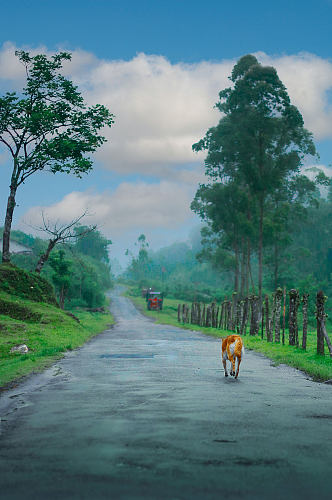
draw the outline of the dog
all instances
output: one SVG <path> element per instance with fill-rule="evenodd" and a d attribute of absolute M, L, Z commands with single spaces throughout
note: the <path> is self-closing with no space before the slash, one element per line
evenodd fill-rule
<path fill-rule="evenodd" d="M 222 339 L 222 361 L 226 378 L 228 375 L 226 364 L 227 359 L 231 362 L 231 368 L 230 375 L 235 377 L 236 380 L 239 373 L 239 369 L 244 353 L 244 347 L 243 342 L 241 336 L 237 335 L 230 335 Z M 237 369 L 235 374 L 236 364 L 236 358 L 237 360 Z"/>

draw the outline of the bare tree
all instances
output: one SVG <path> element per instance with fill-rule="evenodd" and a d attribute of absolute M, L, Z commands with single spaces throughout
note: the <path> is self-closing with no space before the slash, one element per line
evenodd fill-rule
<path fill-rule="evenodd" d="M 45 232 L 51 236 L 49 240 L 48 246 L 45 252 L 40 257 L 36 266 L 35 271 L 36 273 L 40 273 L 44 265 L 47 261 L 51 252 L 56 245 L 64 242 L 71 239 L 78 239 L 82 238 L 89 233 L 97 229 L 97 225 L 91 226 L 87 229 L 84 227 L 81 232 L 75 228 L 82 218 L 86 216 L 87 212 L 86 211 L 78 217 L 74 219 L 69 223 L 60 225 L 57 223 L 53 224 L 48 220 L 45 219 L 44 213 L 42 212 L 43 226 L 36 228 L 39 230 Z"/>

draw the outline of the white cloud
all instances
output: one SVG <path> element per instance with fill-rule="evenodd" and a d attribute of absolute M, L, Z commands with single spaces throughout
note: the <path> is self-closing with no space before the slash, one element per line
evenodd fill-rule
<path fill-rule="evenodd" d="M 192 190 L 185 189 L 177 184 L 166 181 L 157 184 L 137 183 L 139 184 L 123 183 L 113 192 L 94 193 L 90 192 L 73 192 L 68 194 L 59 202 L 47 207 L 36 206 L 28 210 L 20 222 L 20 226 L 27 224 L 40 227 L 42 211 L 48 220 L 61 223 L 70 221 L 82 214 L 86 209 L 90 215 L 81 223 L 96 224 L 108 235 L 112 237 L 134 229 L 142 232 L 148 229 L 161 228 L 176 229 L 194 216 L 189 207 L 193 194 Z"/>
<path fill-rule="evenodd" d="M 314 133 L 315 138 L 319 140 L 332 137 L 332 104 L 328 99 L 328 93 L 332 88 L 332 65 L 330 61 L 308 53 L 304 53 L 290 56 L 274 57 L 270 57 L 263 53 L 257 55 L 262 64 L 267 64 L 275 66 L 278 72 L 280 78 L 286 86 L 293 104 L 298 107 L 303 116 L 306 127 Z"/>
<path fill-rule="evenodd" d="M 192 178 L 187 172 L 203 162 L 204 154 L 194 154 L 191 149 L 192 144 L 204 136 L 207 129 L 217 123 L 221 115 L 213 107 L 218 98 L 218 92 L 230 84 L 228 77 L 236 60 L 208 61 L 193 64 L 171 63 L 164 56 L 140 54 L 128 61 L 120 60 L 102 60 L 87 52 L 76 50 L 71 63 L 65 63 L 64 71 L 77 83 L 90 104 L 97 103 L 105 104 L 116 116 L 116 121 L 111 130 L 105 132 L 109 140 L 96 154 L 104 168 L 122 174 L 136 173 L 171 180 L 179 179 L 183 182 Z M 275 66 L 290 95 L 292 101 L 300 110 L 304 117 L 306 127 L 314 133 L 316 140 L 332 137 L 332 108 L 327 96 L 332 87 L 332 62 L 312 54 L 302 54 L 271 57 L 264 53 L 258 53 L 257 57 L 263 63 Z M 14 56 L 15 46 L 7 41 L 0 51 L 0 86 L 7 85 L 9 79 L 16 85 L 23 77 L 23 68 Z M 44 47 L 34 48 L 33 53 L 46 51 Z"/>

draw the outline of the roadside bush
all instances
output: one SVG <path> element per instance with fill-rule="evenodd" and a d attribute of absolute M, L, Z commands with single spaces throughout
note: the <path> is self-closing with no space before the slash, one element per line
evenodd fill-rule
<path fill-rule="evenodd" d="M 45 302 L 53 305 L 57 305 L 57 303 L 52 285 L 47 280 L 35 273 L 28 272 L 11 264 L 0 264 L 0 289 L 7 293 L 31 300 L 37 302 Z"/>

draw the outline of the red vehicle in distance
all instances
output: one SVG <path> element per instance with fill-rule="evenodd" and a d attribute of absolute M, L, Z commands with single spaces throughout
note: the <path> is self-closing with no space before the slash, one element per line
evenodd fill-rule
<path fill-rule="evenodd" d="M 149 291 L 147 294 L 147 309 L 150 310 L 162 310 L 163 302 L 163 297 L 161 293 L 162 292 Z"/>

